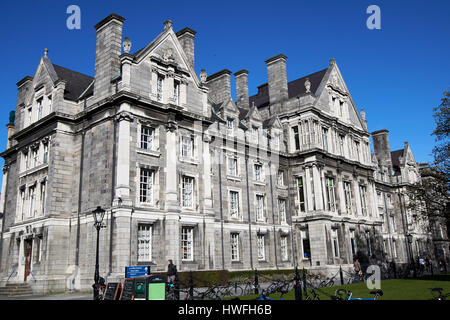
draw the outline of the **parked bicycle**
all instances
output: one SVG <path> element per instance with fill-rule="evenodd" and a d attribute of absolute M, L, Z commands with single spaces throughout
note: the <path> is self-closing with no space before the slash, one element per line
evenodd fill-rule
<path fill-rule="evenodd" d="M 352 292 L 348 290 L 344 289 L 337 289 L 334 296 L 339 297 L 339 300 L 377 300 L 383 295 L 383 291 L 381 290 L 374 290 L 369 292 L 369 293 L 374 295 L 373 298 L 357 298 L 352 296 Z"/>
<path fill-rule="evenodd" d="M 450 297 L 450 293 L 443 294 L 442 292 L 443 290 L 442 288 L 438 288 L 434 287 L 435 288 L 430 288 L 432 296 L 433 296 L 432 300 L 446 300 L 446 298 Z"/>

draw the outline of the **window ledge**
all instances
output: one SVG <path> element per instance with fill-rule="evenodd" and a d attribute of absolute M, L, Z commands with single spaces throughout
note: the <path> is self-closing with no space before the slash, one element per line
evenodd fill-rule
<path fill-rule="evenodd" d="M 138 150 L 137 148 L 137 153 L 138 153 L 142 154 L 156 157 L 160 157 L 161 156 L 161 152 L 153 150 L 149 150 L 140 148 Z"/>
<path fill-rule="evenodd" d="M 237 176 L 227 175 L 227 179 L 240 182 L 243 180 L 241 178 Z"/>
<path fill-rule="evenodd" d="M 252 180 L 254 181 L 252 182 L 256 185 L 264 186 L 267 184 L 265 182 L 261 181 Z"/>
<path fill-rule="evenodd" d="M 48 162 L 44 164 L 41 164 L 31 169 L 26 170 L 19 174 L 19 178 L 23 177 L 30 174 L 37 172 L 46 168 L 48 168 Z"/>
<path fill-rule="evenodd" d="M 180 162 L 196 165 L 198 165 L 198 161 L 196 159 L 192 158 L 186 158 L 180 157 L 179 160 Z"/>

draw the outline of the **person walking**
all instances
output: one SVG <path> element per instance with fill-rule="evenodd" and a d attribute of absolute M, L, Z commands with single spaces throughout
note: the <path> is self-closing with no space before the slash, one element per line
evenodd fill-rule
<path fill-rule="evenodd" d="M 168 270 L 167 274 L 168 278 L 168 283 L 174 284 L 177 276 L 177 269 L 175 264 L 174 266 L 172 259 L 168 260 Z"/>
<path fill-rule="evenodd" d="M 361 267 L 360 263 L 358 259 L 355 259 L 354 264 L 354 270 L 357 276 L 358 275 L 361 279 L 362 274 Z"/>

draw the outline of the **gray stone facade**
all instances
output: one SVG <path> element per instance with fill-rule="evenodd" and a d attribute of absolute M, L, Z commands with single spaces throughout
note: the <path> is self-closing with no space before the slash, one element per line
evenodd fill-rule
<path fill-rule="evenodd" d="M 259 86 L 257 95 L 248 97 L 248 70 L 235 72 L 237 102 L 231 96 L 231 71 L 224 69 L 200 80 L 194 70 L 195 31 L 187 27 L 175 34 L 170 19 L 164 23 L 164 30 L 148 45 L 132 54 L 122 51 L 122 28 L 125 18 L 112 14 L 96 25 L 97 37 L 94 79 L 52 64 L 45 53 L 35 73 L 19 82 L 15 124 L 9 124 L 8 147 L 2 154 L 5 161 L 1 203 L 0 285 L 10 282 L 28 282 L 36 292 L 46 292 L 89 289 L 93 281 L 96 241 L 92 212 L 98 205 L 107 210 L 100 236 L 100 273 L 107 281 L 122 280 L 125 266 L 150 265 L 154 271 L 166 271 L 167 260 L 171 258 L 180 270 L 212 270 L 285 269 L 297 266 L 327 272 L 341 265 L 350 268 L 356 256 L 368 264 L 392 260 L 406 264 L 410 259 L 406 233 L 414 235 L 413 256 L 429 254 L 433 260 L 433 236 L 424 226 L 414 225 L 405 207 L 404 186 L 421 178 L 409 145 L 402 150 L 390 152 L 386 129 L 372 133 L 375 153 L 371 155 L 366 120 L 358 112 L 335 61 L 331 60 L 326 69 L 288 83 L 286 77 L 287 56 L 279 55 L 267 60 L 268 83 Z M 439 238 L 440 253 L 448 258 L 448 239 Z"/>

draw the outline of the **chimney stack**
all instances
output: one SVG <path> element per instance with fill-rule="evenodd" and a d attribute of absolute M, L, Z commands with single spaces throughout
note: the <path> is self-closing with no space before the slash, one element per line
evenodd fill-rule
<path fill-rule="evenodd" d="M 233 75 L 235 75 L 236 89 L 236 103 L 239 108 L 249 109 L 249 101 L 248 80 L 248 71 L 246 70 L 240 70 Z"/>
<path fill-rule="evenodd" d="M 215 103 L 219 103 L 223 102 L 229 98 L 231 98 L 231 92 L 230 77 L 231 71 L 225 69 L 214 74 L 207 77 L 205 84 L 209 89 L 209 96 Z"/>
<path fill-rule="evenodd" d="M 195 53 L 194 48 L 195 47 L 194 42 L 196 33 L 197 32 L 189 28 L 184 28 L 176 33 L 176 35 L 181 44 L 190 64 L 193 69 L 194 67 L 195 58 L 194 53 Z"/>
<path fill-rule="evenodd" d="M 377 158 L 380 165 L 388 167 L 392 172 L 392 164 L 390 147 L 389 142 L 389 136 L 388 138 L 389 131 L 385 129 L 380 130 L 371 133 L 374 147 L 375 154 Z"/>
<path fill-rule="evenodd" d="M 96 45 L 95 72 L 94 95 L 98 101 L 99 100 L 113 93 L 112 90 L 111 80 L 119 74 L 120 70 L 120 58 L 122 46 L 122 31 L 124 18 L 116 14 L 112 14 L 107 17 L 95 25 L 96 33 Z"/>
<path fill-rule="evenodd" d="M 267 66 L 268 78 L 269 96 L 269 100 L 271 105 L 282 102 L 288 100 L 288 88 L 287 81 L 286 62 L 287 56 L 280 54 L 265 61 Z"/>

